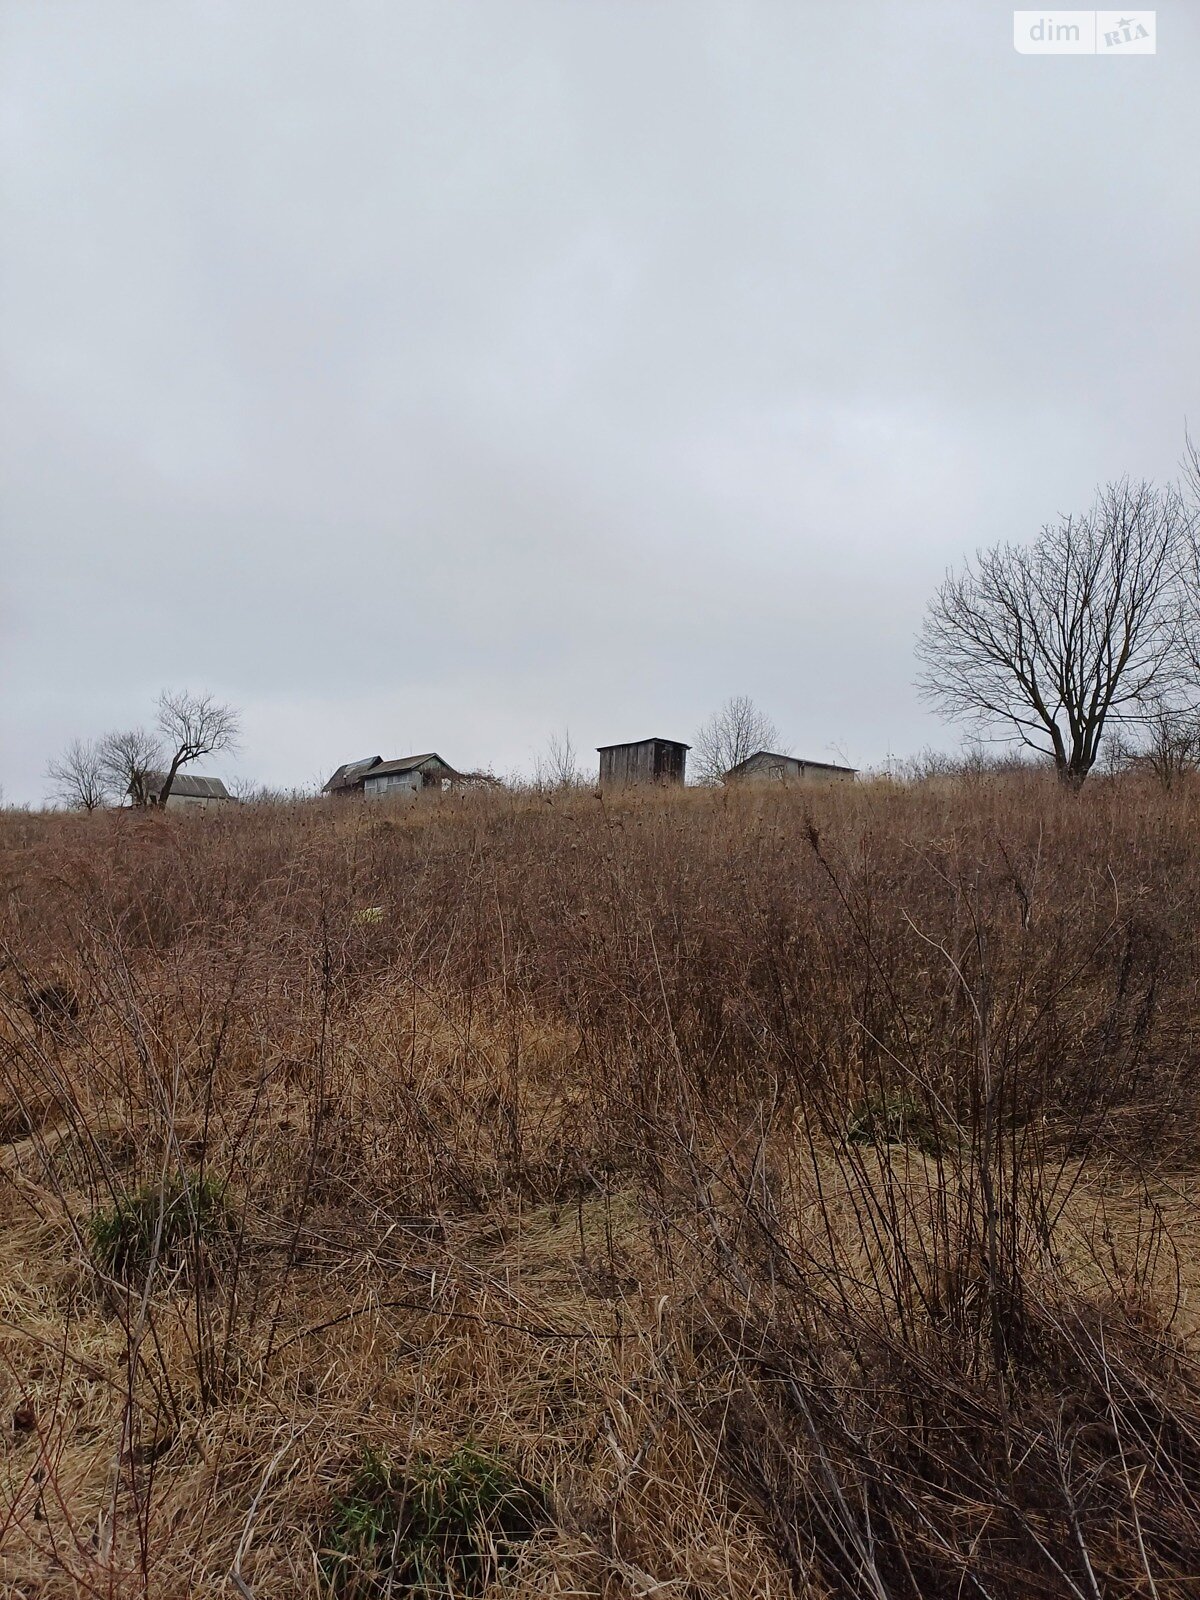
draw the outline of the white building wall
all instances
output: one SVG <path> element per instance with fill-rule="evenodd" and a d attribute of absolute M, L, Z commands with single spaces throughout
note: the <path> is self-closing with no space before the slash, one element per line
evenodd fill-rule
<path fill-rule="evenodd" d="M 368 776 L 364 784 L 364 792 L 367 797 L 407 798 L 413 799 L 421 785 L 421 777 L 419 771 L 405 773 L 387 774 L 379 778 Z"/>

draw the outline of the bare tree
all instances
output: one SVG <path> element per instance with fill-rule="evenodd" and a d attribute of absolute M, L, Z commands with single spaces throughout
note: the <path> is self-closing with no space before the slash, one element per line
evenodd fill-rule
<path fill-rule="evenodd" d="M 111 791 L 111 785 L 102 748 L 98 742 L 74 739 L 60 755 L 49 762 L 46 773 L 53 785 L 53 797 L 70 808 L 92 811 L 104 805 Z"/>
<path fill-rule="evenodd" d="M 927 698 L 952 717 L 965 718 L 1051 757 L 1062 780 L 1078 787 L 1094 765 L 1107 725 L 1143 722 L 1147 709 L 1175 689 L 1181 677 L 1177 575 L 1191 516 L 1179 492 L 1122 480 L 1101 490 L 1090 513 L 1045 526 L 1030 547 L 997 546 L 945 580 L 929 606 L 917 650 L 923 669 L 918 682 Z"/>
<path fill-rule="evenodd" d="M 155 736 L 144 729 L 136 728 L 107 735 L 98 743 L 101 771 L 106 787 L 118 797 L 128 797 L 135 807 L 143 807 L 153 803 L 155 781 L 163 760 L 162 750 Z"/>
<path fill-rule="evenodd" d="M 773 723 L 748 696 L 740 695 L 729 699 L 707 719 L 695 736 L 691 756 L 692 772 L 701 783 L 719 783 L 730 769 L 761 749 L 778 749 L 779 734 Z"/>
<path fill-rule="evenodd" d="M 240 720 L 237 711 L 208 694 L 181 692 L 163 692 L 158 701 L 158 728 L 164 740 L 169 758 L 156 798 L 159 805 L 166 805 L 179 769 L 207 755 L 237 748 L 240 731 Z"/>
<path fill-rule="evenodd" d="M 584 776 L 578 764 L 578 754 L 567 728 L 560 734 L 551 734 L 547 741 L 545 753 L 537 758 L 534 770 L 534 784 L 539 789 L 563 789 L 580 787 L 584 782 Z"/>

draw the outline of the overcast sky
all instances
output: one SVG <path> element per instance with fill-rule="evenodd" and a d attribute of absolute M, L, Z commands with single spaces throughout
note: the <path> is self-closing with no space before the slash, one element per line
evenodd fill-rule
<path fill-rule="evenodd" d="M 210 689 L 244 709 L 244 750 L 205 769 L 283 785 L 323 778 L 343 759 L 435 749 L 459 767 L 529 768 L 550 731 L 567 726 L 580 748 L 653 734 L 686 739 L 730 693 L 753 695 L 798 754 L 865 765 L 959 738 L 919 704 L 911 650 L 925 602 L 948 563 L 1088 502 L 1098 479 L 1175 475 L 1186 417 L 1200 425 L 1200 5 L 1160 6 L 1158 56 L 1126 59 L 1016 55 L 1010 8 L 993 3 L 887 4 L 799 0 L 0 0 L 2 68 L 0 778 L 8 802 L 43 799 L 46 761 L 69 739 L 147 720 L 163 685 Z"/>

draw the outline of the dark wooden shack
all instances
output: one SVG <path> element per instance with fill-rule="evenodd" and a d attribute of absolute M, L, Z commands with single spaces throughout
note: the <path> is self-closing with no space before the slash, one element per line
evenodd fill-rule
<path fill-rule="evenodd" d="M 645 783 L 684 783 L 686 756 L 689 746 L 681 742 L 657 738 L 650 738 L 641 741 L 598 747 L 600 762 L 599 782 L 603 786 L 620 786 Z"/>

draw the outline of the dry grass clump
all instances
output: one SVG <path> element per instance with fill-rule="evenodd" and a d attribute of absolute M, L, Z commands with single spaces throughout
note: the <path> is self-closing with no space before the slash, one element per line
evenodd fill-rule
<path fill-rule="evenodd" d="M 1194 1595 L 1200 1566 L 1200 1156 L 1196 1063 L 1200 1021 L 1200 794 L 1100 781 L 1077 797 L 1021 773 L 955 784 L 637 795 L 467 796 L 404 809 L 316 803 L 241 808 L 223 816 L 0 817 L 0 1588 L 25 1596 L 414 1595 L 782 1597 L 1077 1596 Z"/>

